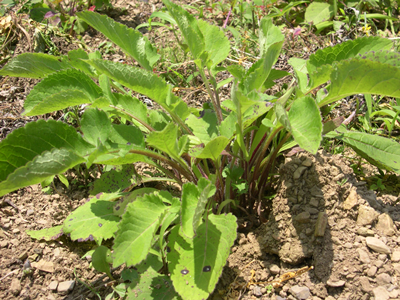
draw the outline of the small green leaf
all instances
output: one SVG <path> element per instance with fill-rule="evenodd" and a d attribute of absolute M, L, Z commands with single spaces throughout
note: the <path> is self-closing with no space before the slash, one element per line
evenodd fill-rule
<path fill-rule="evenodd" d="M 168 266 L 172 281 L 177 292 L 181 295 L 183 299 L 199 300 L 208 298 L 209 294 L 214 290 L 230 252 L 230 248 L 233 244 L 236 238 L 236 218 L 231 214 L 225 215 L 209 215 L 207 221 L 202 223 L 198 228 L 196 236 L 192 239 L 187 238 L 180 234 L 180 229 L 177 225 L 168 237 L 170 250 L 168 254 L 169 265 Z"/>
<path fill-rule="evenodd" d="M 259 32 L 259 34 L 260 54 L 262 55 L 268 50 L 270 46 L 278 42 L 284 41 L 284 36 L 281 32 L 277 26 L 273 25 L 272 20 L 272 19 L 263 18 L 261 21 Z"/>
<path fill-rule="evenodd" d="M 218 121 L 216 115 L 213 111 L 209 110 L 205 110 L 201 112 L 201 116 L 197 117 L 192 114 L 187 119 L 186 123 L 191 129 L 194 135 L 200 139 L 202 143 L 208 143 L 212 139 L 219 135 L 218 130 Z"/>
<path fill-rule="evenodd" d="M 25 232 L 30 236 L 30 237 L 34 239 L 41 240 L 49 241 L 58 239 L 58 238 L 64 234 L 62 227 L 62 225 L 58 225 L 60 226 L 55 226 L 50 228 L 46 228 L 41 230 L 34 230 Z"/>
<path fill-rule="evenodd" d="M 120 193 L 126 188 L 130 186 L 133 182 L 133 176 L 135 173 L 135 165 L 123 165 L 121 166 L 115 166 L 110 170 L 104 170 L 100 178 L 95 181 L 93 189 L 90 193 L 92 195 L 96 195 L 99 193 Z"/>
<path fill-rule="evenodd" d="M 167 125 L 163 131 L 157 132 L 151 132 L 148 136 L 146 140 L 149 145 L 154 147 L 166 153 L 173 158 L 179 160 L 179 156 L 178 137 L 178 128 L 175 124 L 171 122 L 171 123 Z"/>
<path fill-rule="evenodd" d="M 290 123 L 292 130 L 292 134 L 294 138 L 300 147 L 314 154 L 316 154 L 321 142 L 322 138 L 322 119 L 317 105 L 312 97 L 306 96 L 295 100 L 290 109 L 288 115 Z"/>
<path fill-rule="evenodd" d="M 59 58 L 51 55 L 39 53 L 23 53 L 12 59 L 4 68 L 0 70 L 0 75 L 7 76 L 15 77 L 34 78 L 43 78 L 50 74 L 66 69 L 73 67 L 67 63 Z"/>
<path fill-rule="evenodd" d="M 222 152 L 229 143 L 229 139 L 223 136 L 220 136 L 213 139 L 204 146 L 204 148 L 199 147 L 195 147 L 190 149 L 189 154 L 197 158 L 205 159 L 209 158 L 214 160 L 216 161 L 220 156 Z"/>
<path fill-rule="evenodd" d="M 331 4 L 320 2 L 313 2 L 306 8 L 305 17 L 305 22 L 310 23 L 312 22 L 314 26 L 315 25 L 328 20 L 333 16 L 333 5 Z"/>
<path fill-rule="evenodd" d="M 118 222 L 121 219 L 113 214 L 113 208 L 115 204 L 107 199 L 108 195 L 106 194 L 98 194 L 97 196 L 89 200 L 90 201 L 81 206 L 69 215 L 64 222 L 63 230 L 66 234 L 70 233 L 71 239 L 80 241 L 95 240 L 99 246 L 103 240 L 112 238 L 117 230 Z M 106 201 L 101 197 L 105 197 Z"/>
<path fill-rule="evenodd" d="M 158 192 L 140 197 L 126 207 L 126 211 L 121 220 L 116 236 L 113 249 L 114 250 L 113 255 L 114 259 L 113 266 L 116 267 L 124 263 L 128 266 L 136 265 L 145 259 L 148 254 L 151 247 L 153 239 L 161 221 L 161 216 L 167 208 L 163 203 L 163 199 Z"/>
<path fill-rule="evenodd" d="M 138 197 L 141 197 L 146 194 L 150 194 L 159 190 L 152 188 L 138 188 L 140 189 L 136 189 L 116 202 L 116 204 L 114 207 L 114 214 L 118 216 L 122 216 L 125 212 L 126 206 L 130 203 L 134 202 Z"/>
<path fill-rule="evenodd" d="M 111 130 L 111 122 L 106 113 L 103 111 L 93 108 L 87 108 L 82 116 L 81 125 L 81 129 L 84 136 L 85 140 L 92 144 L 96 146 L 99 140 L 103 144 L 107 139 Z"/>
<path fill-rule="evenodd" d="M 98 272 L 102 272 L 106 273 L 109 278 L 113 278 L 110 271 L 110 266 L 109 262 L 111 257 L 111 250 L 104 246 L 100 246 L 98 247 L 97 247 L 92 255 L 92 265 Z"/>
<path fill-rule="evenodd" d="M 144 37 L 140 32 L 121 24 L 106 16 L 89 11 L 77 12 L 78 18 L 82 19 L 94 28 L 102 33 L 114 43 L 120 47 L 123 51 L 132 57 L 144 68 L 148 70 L 152 70 L 152 67 L 159 58 L 157 51 L 151 44 L 146 37 Z"/>

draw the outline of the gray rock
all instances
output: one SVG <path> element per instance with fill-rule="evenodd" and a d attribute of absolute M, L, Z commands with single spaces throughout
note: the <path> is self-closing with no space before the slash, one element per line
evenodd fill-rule
<path fill-rule="evenodd" d="M 378 214 L 372 207 L 364 205 L 360 205 L 358 211 L 358 213 L 357 224 L 363 226 L 367 225 L 371 225 L 375 220 L 377 218 Z"/>
<path fill-rule="evenodd" d="M 305 287 L 301 287 L 297 285 L 290 287 L 289 291 L 295 298 L 299 300 L 303 300 L 308 299 L 311 295 L 309 288 Z"/>
<path fill-rule="evenodd" d="M 397 251 L 394 251 L 391 257 L 391 261 L 394 262 L 399 262 L 400 260 L 400 252 L 399 250 L 395 250 Z"/>
<path fill-rule="evenodd" d="M 369 293 L 372 289 L 371 285 L 368 278 L 366 277 L 362 277 L 360 278 L 361 290 L 364 292 Z"/>
<path fill-rule="evenodd" d="M 373 289 L 373 293 L 375 300 L 388 300 L 390 297 L 389 292 L 383 287 L 380 286 Z"/>
<path fill-rule="evenodd" d="M 60 283 L 59 284 L 57 289 L 58 293 L 62 294 L 66 294 L 72 291 L 75 285 L 75 281 L 73 280 L 69 281 L 65 281 Z"/>
<path fill-rule="evenodd" d="M 357 205 L 358 199 L 356 189 L 352 189 L 349 195 L 343 203 L 343 209 L 348 210 L 352 209 L 353 207 Z"/>
<path fill-rule="evenodd" d="M 302 163 L 302 165 L 308 167 L 312 166 L 312 160 L 310 158 L 306 158 Z"/>
<path fill-rule="evenodd" d="M 261 297 L 263 294 L 261 290 L 261 287 L 257 286 L 254 286 L 253 291 L 253 295 L 257 297 Z"/>
<path fill-rule="evenodd" d="M 326 282 L 327 286 L 332 287 L 340 287 L 344 286 L 346 282 L 344 280 L 334 281 L 329 280 Z"/>
<path fill-rule="evenodd" d="M 377 271 L 377 267 L 375 266 L 373 266 L 368 270 L 367 275 L 371 277 L 375 276 L 375 275 Z"/>
<path fill-rule="evenodd" d="M 299 214 L 295 217 L 296 218 L 294 219 L 300 223 L 305 223 L 309 222 L 310 218 L 310 213 L 308 212 L 303 212 Z"/>
<path fill-rule="evenodd" d="M 56 291 L 58 286 L 58 281 L 53 281 L 48 285 L 48 289 L 51 291 Z"/>
<path fill-rule="evenodd" d="M 323 237 L 325 233 L 326 227 L 328 223 L 328 216 L 326 213 L 322 212 L 321 211 L 318 215 L 317 222 L 316 222 L 314 235 L 317 237 Z"/>
<path fill-rule="evenodd" d="M 20 293 L 22 288 L 21 285 L 20 280 L 16 278 L 13 278 L 10 285 L 9 290 L 14 296 L 16 296 Z"/>
<path fill-rule="evenodd" d="M 390 254 L 391 252 L 390 248 L 377 238 L 373 237 L 368 237 L 367 236 L 366 241 L 367 246 L 376 252 L 381 253 Z"/>
<path fill-rule="evenodd" d="M 370 262 L 370 260 L 368 252 L 363 250 L 364 249 L 357 249 L 357 251 L 359 254 L 359 260 L 364 264 L 369 264 Z"/>
<path fill-rule="evenodd" d="M 391 276 L 389 274 L 385 273 L 382 273 L 376 276 L 376 281 L 379 286 L 383 286 L 386 285 L 391 284 L 392 280 Z"/>
<path fill-rule="evenodd" d="M 275 275 L 279 274 L 280 270 L 280 267 L 274 264 L 272 265 L 271 265 L 269 269 L 271 274 L 274 275 Z"/>
<path fill-rule="evenodd" d="M 370 236 L 374 236 L 374 231 L 365 227 L 361 227 L 357 229 L 357 234 L 365 237 Z"/>
<path fill-rule="evenodd" d="M 379 215 L 377 224 L 376 224 L 375 228 L 382 233 L 387 236 L 393 236 L 395 233 L 395 229 L 393 221 L 389 215 L 385 213 L 384 213 L 380 215 Z"/>
<path fill-rule="evenodd" d="M 302 166 L 301 166 L 297 168 L 294 173 L 293 176 L 294 179 L 299 179 L 307 168 L 308 167 Z"/>

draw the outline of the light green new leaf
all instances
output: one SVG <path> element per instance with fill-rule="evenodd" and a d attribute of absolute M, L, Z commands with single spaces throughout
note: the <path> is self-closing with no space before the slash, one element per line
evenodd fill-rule
<path fill-rule="evenodd" d="M 199 117 L 194 116 L 196 115 L 191 114 L 186 121 L 186 123 L 190 128 L 195 136 L 200 139 L 201 143 L 208 143 L 212 139 L 219 135 L 218 130 L 218 123 L 216 115 L 212 110 L 204 110 Z"/>
<path fill-rule="evenodd" d="M 198 228 L 196 236 L 192 239 L 186 238 L 180 234 L 179 226 L 175 227 L 168 238 L 170 250 L 168 257 L 169 262 L 168 267 L 176 291 L 181 295 L 183 299 L 199 300 L 208 298 L 209 294 L 214 290 L 230 252 L 230 248 L 233 244 L 236 237 L 236 219 L 232 214 L 222 215 L 214 215 L 210 214 L 206 222 L 202 222 Z"/>
<path fill-rule="evenodd" d="M 110 78 L 129 88 L 150 98 L 160 105 L 169 113 L 178 117 L 182 120 L 185 120 L 190 113 L 186 103 L 172 93 L 172 88 L 166 82 L 156 75 L 146 70 L 114 62 L 95 59 L 86 61 L 95 68 L 100 73 L 106 74 Z"/>
<path fill-rule="evenodd" d="M 197 184 L 197 188 L 199 192 L 199 196 L 198 198 L 197 205 L 194 212 L 193 219 L 192 224 L 193 222 L 193 229 L 195 233 L 202 222 L 204 212 L 209 198 L 213 196 L 214 195 L 216 191 L 216 187 L 208 180 L 202 177 L 203 178 L 200 178 Z"/>
<path fill-rule="evenodd" d="M 295 140 L 301 148 L 314 154 L 316 154 L 321 142 L 322 138 L 322 120 L 319 109 L 313 98 L 307 96 L 295 100 L 292 106 L 289 111 L 288 116 L 292 130 L 292 134 Z"/>
<path fill-rule="evenodd" d="M 141 273 L 139 278 L 135 278 L 130 285 L 127 290 L 127 300 L 135 300 L 139 299 L 144 300 L 179 300 L 181 299 L 175 291 L 171 280 L 168 276 L 159 274 L 158 272 L 151 267 L 149 267 L 145 272 Z"/>
<path fill-rule="evenodd" d="M 305 22 L 309 23 L 313 22 L 313 25 L 315 25 L 328 20 L 329 19 L 333 16 L 333 5 L 331 4 L 320 2 L 313 2 L 306 8 L 305 17 Z"/>
<path fill-rule="evenodd" d="M 102 95 L 101 89 L 94 83 L 92 79 L 82 72 L 75 69 L 68 69 L 52 74 L 51 74 L 35 86 L 27 97 L 24 106 L 24 115 L 30 116 L 48 113 L 81 104 L 90 103 L 94 101 Z"/>
<path fill-rule="evenodd" d="M 116 204 L 107 200 L 108 194 L 99 194 L 92 198 L 86 203 L 78 208 L 67 217 L 64 222 L 63 229 L 64 233 L 68 234 L 69 232 L 72 240 L 84 241 L 95 240 L 98 245 L 101 245 L 102 241 L 114 237 L 114 234 L 117 230 L 117 226 L 120 219 L 119 217 L 113 214 L 113 206 Z"/>
<path fill-rule="evenodd" d="M 109 137 L 112 126 L 111 127 L 111 122 L 107 115 L 104 111 L 93 108 L 87 108 L 82 116 L 81 123 L 81 129 L 84 137 L 86 141 L 87 141 L 93 145 L 97 146 L 98 142 L 104 143 L 107 139 Z"/>
<path fill-rule="evenodd" d="M 334 131 L 330 132 L 327 136 L 336 138 L 341 140 L 353 148 L 360 156 L 364 158 L 372 164 L 380 168 L 395 172 L 400 174 L 400 144 L 396 141 L 376 135 L 367 134 L 362 132 L 349 131 L 343 126 L 341 126 Z"/>
<path fill-rule="evenodd" d="M 213 139 L 204 146 L 204 148 L 198 147 L 191 148 L 189 151 L 189 154 L 194 157 L 202 159 L 206 159 L 209 158 L 214 160 L 215 161 L 219 158 L 222 152 L 228 144 L 229 143 L 229 139 L 223 136 L 220 136 Z"/>
<path fill-rule="evenodd" d="M 163 2 L 172 16 L 175 20 L 195 60 L 196 59 L 200 58 L 201 54 L 205 50 L 205 46 L 204 37 L 198 25 L 198 21 L 188 12 L 181 7 L 173 3 L 168 0 L 163 0 Z"/>
<path fill-rule="evenodd" d="M 151 71 L 154 64 L 160 57 L 157 53 L 157 51 L 151 44 L 146 37 L 144 37 L 140 32 L 123 25 L 104 15 L 89 11 L 77 12 L 78 18 L 82 19 L 91 26 L 105 35 L 109 39 L 118 46 L 126 53 L 132 57 L 144 68 Z"/>
<path fill-rule="evenodd" d="M 198 187 L 193 183 L 189 182 L 183 185 L 182 190 L 182 197 L 181 214 L 181 228 L 184 235 L 189 238 L 193 238 L 195 234 L 193 226 L 193 218 L 197 204 L 199 195 Z"/>
<path fill-rule="evenodd" d="M 121 220 L 115 240 L 113 250 L 114 250 L 113 255 L 114 259 L 113 266 L 116 267 L 124 263 L 129 267 L 137 264 L 145 259 L 152 245 L 153 239 L 156 232 L 159 227 L 161 220 L 161 215 L 165 212 L 167 208 L 163 203 L 163 198 L 157 193 L 146 195 L 138 198 L 127 206 L 126 211 Z"/>
<path fill-rule="evenodd" d="M 284 41 L 284 36 L 281 32 L 279 28 L 272 23 L 272 19 L 263 18 L 261 21 L 259 33 L 260 54 L 261 56 L 268 50 L 270 46 L 278 42 Z"/>
<path fill-rule="evenodd" d="M 353 59 L 346 61 L 344 61 L 336 65 L 334 70 L 331 75 L 331 85 L 329 93 L 319 104 L 320 107 L 353 94 L 378 94 L 383 96 L 400 97 L 400 69 L 389 65 L 374 61 Z"/>
<path fill-rule="evenodd" d="M 148 136 L 146 140 L 148 145 L 156 148 L 166 153 L 173 158 L 179 160 L 179 156 L 178 137 L 178 128 L 175 124 L 171 122 L 171 123 L 167 125 L 163 131 L 158 132 L 151 132 Z"/>
<path fill-rule="evenodd" d="M 208 58 L 211 62 L 208 67 L 211 68 L 217 65 L 224 60 L 225 60 L 229 53 L 230 49 L 230 44 L 228 39 L 225 35 L 223 31 L 218 27 L 210 24 L 202 20 L 198 20 L 198 26 L 204 37 L 205 46 L 204 50 L 208 52 Z"/>
<path fill-rule="evenodd" d="M 30 236 L 30 237 L 34 239 L 41 240 L 49 241 L 58 239 L 58 238 L 64 234 L 62 227 L 62 225 L 58 225 L 60 226 L 56 226 L 39 230 L 33 230 L 25 232 Z"/>
<path fill-rule="evenodd" d="M 7 76 L 15 77 L 34 78 L 43 78 L 50 74 L 54 73 L 61 70 L 71 68 L 73 67 L 66 62 L 61 60 L 61 59 L 51 55 L 39 53 L 23 53 L 12 59 L 4 68 L 0 70 L 0 75 Z"/>

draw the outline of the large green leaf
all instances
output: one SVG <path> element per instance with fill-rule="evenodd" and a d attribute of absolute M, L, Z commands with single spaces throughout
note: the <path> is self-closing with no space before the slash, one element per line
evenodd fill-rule
<path fill-rule="evenodd" d="M 95 68 L 99 72 L 105 74 L 110 78 L 129 88 L 150 98 L 159 104 L 169 113 L 178 116 L 181 120 L 185 120 L 189 114 L 189 110 L 186 103 L 172 93 L 172 88 L 166 82 L 156 75 L 146 70 L 114 62 L 95 59 L 86 61 Z"/>
<path fill-rule="evenodd" d="M 24 115 L 30 116 L 48 113 L 81 104 L 90 103 L 102 95 L 101 89 L 94 83 L 92 79 L 80 71 L 73 69 L 68 69 L 52 74 L 51 74 L 35 86 L 27 97 L 24 106 Z"/>
<path fill-rule="evenodd" d="M 66 62 L 61 60 L 61 59 L 51 55 L 39 53 L 23 53 L 14 58 L 0 71 L 0 75 L 5 75 L 14 77 L 35 78 L 42 78 L 52 73 L 73 67 Z"/>
<path fill-rule="evenodd" d="M 204 222 L 198 227 L 196 236 L 192 239 L 187 238 L 180 234 L 180 229 L 177 225 L 172 231 L 168 238 L 170 251 L 168 254 L 169 265 L 168 266 L 175 289 L 184 299 L 198 300 L 207 299 L 210 293 L 214 290 L 230 252 L 230 248 L 233 244 L 236 237 L 236 219 L 232 214 L 222 215 L 211 215 L 208 216 L 208 220 Z"/>
<path fill-rule="evenodd" d="M 335 130 L 329 133 L 326 137 L 333 137 L 341 140 L 353 148 L 360 156 L 364 158 L 372 164 L 380 168 L 395 172 L 400 174 L 400 146 L 398 142 L 391 139 L 385 138 L 377 135 L 373 135 L 361 132 L 349 131 L 343 126 L 341 126 Z"/>
<path fill-rule="evenodd" d="M 114 234 L 117 230 L 117 226 L 120 219 L 119 217 L 113 214 L 113 208 L 115 203 L 108 200 L 108 194 L 98 194 L 83 205 L 78 208 L 67 217 L 64 222 L 63 230 L 66 234 L 70 233 L 71 239 L 80 241 L 95 240 L 99 246 L 103 240 L 114 237 Z"/>
<path fill-rule="evenodd" d="M 94 28 L 102 33 L 108 38 L 122 49 L 126 53 L 132 57 L 144 68 L 148 70 L 152 70 L 152 67 L 159 58 L 157 51 L 151 44 L 146 37 L 144 37 L 140 32 L 123 25 L 104 15 L 89 11 L 82 12 L 78 12 L 77 16 Z"/>
<path fill-rule="evenodd" d="M 69 168 L 84 161 L 83 157 L 93 151 L 94 147 L 83 140 L 73 127 L 71 127 L 64 123 L 51 120 L 48 121 L 40 120 L 39 121 L 30 123 L 25 126 L 14 131 L 5 138 L 0 144 L 0 182 L 0 194 L 2 195 L 13 190 L 29 185 L 39 183 L 48 177 L 65 171 Z"/>
<path fill-rule="evenodd" d="M 331 84 L 329 94 L 319 104 L 320 107 L 353 94 L 376 94 L 393 97 L 400 97 L 400 69 L 396 67 L 378 62 L 354 58 L 348 61 L 344 61 L 336 65 L 334 70 L 331 75 Z"/>
<path fill-rule="evenodd" d="M 178 127 L 173 123 L 169 123 L 163 131 L 158 132 L 151 132 L 148 136 L 146 140 L 149 145 L 158 149 L 166 153 L 173 158 L 178 161 L 180 160 L 179 156 L 180 150 L 178 146 Z"/>
<path fill-rule="evenodd" d="M 301 148 L 310 152 L 316 154 L 319 147 L 322 139 L 322 121 L 319 109 L 314 99 L 308 96 L 306 96 L 295 100 L 290 109 L 288 115 L 292 131 L 292 135 Z"/>
<path fill-rule="evenodd" d="M 198 59 L 205 49 L 204 37 L 198 25 L 198 21 L 188 12 L 181 7 L 173 3 L 168 0 L 163 0 L 163 2 L 172 16 L 175 20 L 194 58 L 194 59 Z"/>
<path fill-rule="evenodd" d="M 279 28 L 272 23 L 272 19 L 263 18 L 261 21 L 259 32 L 259 36 L 260 52 L 261 56 L 268 50 L 270 46 L 278 42 L 280 42 L 284 40 L 284 36 L 281 32 Z"/>
<path fill-rule="evenodd" d="M 194 116 L 196 115 L 191 114 L 186 121 L 186 123 L 191 129 L 194 135 L 199 138 L 202 143 L 206 143 L 219 135 L 218 130 L 218 123 L 217 118 L 215 112 L 208 110 L 204 110 L 199 117 Z"/>
<path fill-rule="evenodd" d="M 313 2 L 306 8 L 305 15 L 305 22 L 310 23 L 312 22 L 314 26 L 315 25 L 328 20 L 333 16 L 333 5 L 331 4 L 326 3 L 322 2 Z"/>
<path fill-rule="evenodd" d="M 114 244 L 114 250 L 113 254 L 114 260 L 113 265 L 116 267 L 124 263 L 128 266 L 136 265 L 145 259 L 152 245 L 153 239 L 162 219 L 161 215 L 165 212 L 167 208 L 163 203 L 163 197 L 158 193 L 148 195 L 144 195 L 128 205 L 120 223 Z"/>
<path fill-rule="evenodd" d="M 55 240 L 64 234 L 62 227 L 62 225 L 58 225 L 60 226 L 56 226 L 49 228 L 44 228 L 46 229 L 27 231 L 26 233 L 32 238 L 39 240 L 43 240 L 48 241 Z"/>
<path fill-rule="evenodd" d="M 97 144 L 99 140 L 102 144 L 106 141 L 110 134 L 111 128 L 112 128 L 110 120 L 105 112 L 94 108 L 87 108 L 82 116 L 81 123 L 81 129 L 85 140 L 94 145 L 98 145 Z"/>

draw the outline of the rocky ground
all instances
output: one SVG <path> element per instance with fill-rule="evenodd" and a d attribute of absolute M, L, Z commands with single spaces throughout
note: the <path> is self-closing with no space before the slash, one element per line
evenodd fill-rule
<path fill-rule="evenodd" d="M 383 300 L 400 298 L 399 282 L 400 270 L 400 239 L 397 229 L 400 223 L 399 193 L 382 191 L 378 194 L 368 189 L 366 182 L 357 179 L 348 159 L 320 151 L 316 156 L 303 153 L 287 158 L 280 168 L 281 179 L 276 195 L 271 204 L 268 221 L 257 228 L 242 227 L 215 292 L 210 298 L 214 300 L 253 299 L 329 299 L 368 299 Z M 0 198 L 0 299 L 90 299 L 103 298 L 112 291 L 113 282 L 90 267 L 90 257 L 81 257 L 96 244 L 73 242 L 63 236 L 56 241 L 40 242 L 32 239 L 26 234 L 26 230 L 42 229 L 61 224 L 66 216 L 84 202 L 88 191 L 77 186 L 66 189 L 59 185 L 56 191 L 49 195 L 44 193 L 39 185 L 20 190 Z M 0 78 L 1 83 L 0 98 L 0 139 L 4 138 L 8 133 L 32 120 L 20 116 L 25 97 L 37 81 L 6 78 Z M 128 14 L 114 13 L 116 19 L 134 27 L 143 22 L 154 9 L 161 6 L 160 2 L 119 1 L 113 6 L 127 8 Z M 97 49 L 104 37 L 90 29 L 84 36 L 83 41 L 92 49 Z M 77 47 L 78 43 L 58 37 L 53 37 L 62 54 Z M 23 35 L 15 50 L 16 54 L 30 51 Z M 106 58 L 114 60 L 125 59 L 117 47 L 115 53 L 105 54 Z M 23 272 L 28 258 L 33 271 L 29 275 Z M 194 93 L 188 101 L 195 106 L 194 97 L 200 96 Z M 113 270 L 117 278 L 119 270 Z M 372 175 L 375 170 L 367 170 Z M 395 183 L 400 181 L 394 177 Z"/>

